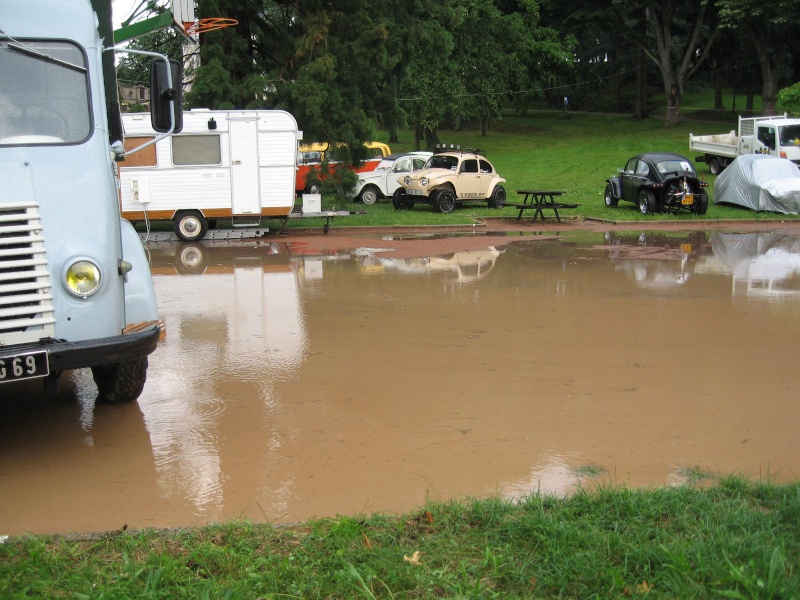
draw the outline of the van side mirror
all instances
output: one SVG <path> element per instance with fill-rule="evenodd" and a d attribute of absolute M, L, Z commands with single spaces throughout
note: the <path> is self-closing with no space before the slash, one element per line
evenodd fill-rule
<path fill-rule="evenodd" d="M 173 133 L 179 133 L 182 129 L 182 64 L 173 58 L 169 60 L 172 82 L 172 87 L 170 87 L 167 78 L 167 70 L 165 62 L 161 59 L 154 58 L 151 62 L 151 80 L 150 91 L 151 113 L 151 123 L 154 130 L 160 133 L 169 132 L 172 124 L 171 113 L 171 101 L 174 101 L 175 113 L 175 120 Z"/>

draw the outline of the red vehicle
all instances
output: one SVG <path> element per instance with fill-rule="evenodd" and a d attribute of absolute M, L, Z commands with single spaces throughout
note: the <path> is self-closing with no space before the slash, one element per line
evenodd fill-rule
<path fill-rule="evenodd" d="M 297 193 L 320 193 L 320 185 L 319 166 L 325 159 L 325 154 L 329 147 L 329 143 L 313 143 L 306 145 L 301 145 L 298 154 L 296 184 L 295 188 Z M 355 169 L 357 173 L 372 171 L 376 168 L 381 159 L 391 153 L 390 146 L 380 142 L 368 142 L 363 144 L 370 154 L 361 166 Z"/>

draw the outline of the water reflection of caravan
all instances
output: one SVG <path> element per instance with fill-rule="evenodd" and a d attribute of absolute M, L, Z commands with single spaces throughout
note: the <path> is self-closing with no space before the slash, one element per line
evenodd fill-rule
<path fill-rule="evenodd" d="M 238 372 L 245 364 L 268 374 L 300 364 L 306 343 L 306 339 L 296 274 L 292 264 L 269 243 L 249 247 L 247 253 L 242 253 L 242 247 L 226 243 L 201 242 L 193 244 L 151 244 L 152 269 L 158 297 L 171 299 L 192 298 L 192 302 L 163 302 L 162 314 L 167 330 L 167 345 L 175 338 L 191 337 L 195 342 L 211 339 L 216 349 L 226 355 L 225 366 Z M 260 364 L 253 364 L 254 355 L 264 358 Z M 201 279 L 184 275 L 203 275 Z"/>
<path fill-rule="evenodd" d="M 294 207 L 297 146 L 301 133 L 293 116 L 281 110 L 217 111 L 195 109 L 184 113 L 182 134 L 164 139 L 120 163 L 121 202 L 123 217 L 132 221 L 153 220 L 171 220 L 178 238 L 188 241 L 201 240 L 218 219 L 230 219 L 233 226 L 258 226 L 263 217 L 285 218 Z M 154 136 L 148 114 L 123 114 L 126 147 L 140 145 Z"/>
<path fill-rule="evenodd" d="M 800 236 L 777 232 L 736 234 L 732 233 L 716 233 L 711 236 L 711 243 L 715 258 L 732 276 L 732 295 L 741 293 L 750 296 L 763 296 L 767 297 L 792 296 L 800 294 Z"/>
<path fill-rule="evenodd" d="M 501 252 L 492 246 L 484 250 L 470 251 L 461 251 L 445 257 L 405 258 L 387 258 L 376 256 L 371 254 L 361 260 L 361 265 L 363 270 L 367 272 L 371 271 L 392 270 L 410 274 L 424 274 L 438 272 L 453 275 L 459 283 L 465 283 L 477 281 L 486 276 L 494 266 Z"/>

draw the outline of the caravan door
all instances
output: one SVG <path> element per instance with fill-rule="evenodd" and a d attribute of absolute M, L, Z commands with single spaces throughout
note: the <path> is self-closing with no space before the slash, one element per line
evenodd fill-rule
<path fill-rule="evenodd" d="M 257 120 L 242 120 L 230 119 L 229 124 L 229 136 L 231 167 L 232 211 L 234 215 L 260 214 L 261 208 L 259 193 L 259 164 L 257 136 Z"/>

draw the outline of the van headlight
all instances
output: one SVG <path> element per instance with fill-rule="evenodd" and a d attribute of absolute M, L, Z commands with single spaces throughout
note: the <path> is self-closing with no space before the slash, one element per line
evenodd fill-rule
<path fill-rule="evenodd" d="M 67 268 L 64 279 L 67 290 L 76 297 L 85 298 L 95 293 L 99 288 L 101 284 L 101 273 L 99 267 L 93 262 L 85 259 L 81 259 L 74 262 Z"/>

